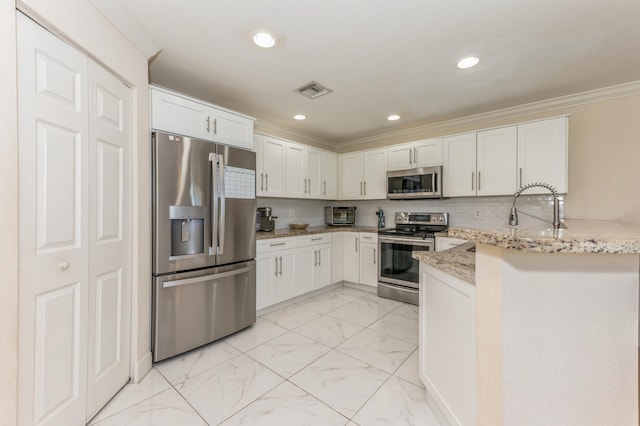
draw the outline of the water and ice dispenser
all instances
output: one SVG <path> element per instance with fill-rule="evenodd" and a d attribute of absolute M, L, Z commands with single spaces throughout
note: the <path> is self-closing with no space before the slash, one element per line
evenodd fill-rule
<path fill-rule="evenodd" d="M 206 212 L 205 206 L 170 206 L 171 240 L 171 251 L 170 260 L 176 260 L 183 256 L 189 256 L 205 254 L 205 228 L 204 224 Z"/>

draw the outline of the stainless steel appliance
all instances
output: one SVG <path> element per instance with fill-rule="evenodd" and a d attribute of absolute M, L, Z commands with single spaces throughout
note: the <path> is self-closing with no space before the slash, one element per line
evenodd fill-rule
<path fill-rule="evenodd" d="M 378 230 L 379 258 L 378 283 L 377 292 L 379 296 L 414 304 L 418 306 L 419 262 L 411 257 L 414 251 L 435 251 L 435 232 L 445 231 L 448 227 L 449 219 L 448 213 L 431 213 L 399 212 L 395 215 L 395 229 Z"/>
<path fill-rule="evenodd" d="M 275 219 L 277 219 L 277 216 L 272 216 L 272 207 L 258 207 L 256 211 L 256 231 L 267 231 L 265 232 L 273 231 L 275 227 Z"/>
<path fill-rule="evenodd" d="M 396 171 L 391 171 L 387 172 L 387 199 L 411 199 L 442 198 L 442 166 L 436 167 L 427 167 Z"/>
<path fill-rule="evenodd" d="M 162 133 L 153 133 L 153 305 L 152 345 L 154 361 L 159 361 L 213 341 L 253 324 L 256 318 L 255 223 L 256 204 L 255 195 L 255 153 L 235 148 L 186 137 Z"/>
<path fill-rule="evenodd" d="M 324 211 L 325 223 L 331 226 L 343 226 L 354 225 L 356 222 L 356 207 L 354 206 L 345 207 L 331 206 L 326 206 Z"/>

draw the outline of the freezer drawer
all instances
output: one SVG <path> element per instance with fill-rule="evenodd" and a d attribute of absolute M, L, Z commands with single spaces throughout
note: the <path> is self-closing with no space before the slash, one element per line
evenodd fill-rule
<path fill-rule="evenodd" d="M 256 320 L 256 279 L 255 260 L 231 265 L 190 272 L 154 277 L 153 294 L 153 361 L 159 361 L 187 351 L 221 338 L 253 324 Z"/>

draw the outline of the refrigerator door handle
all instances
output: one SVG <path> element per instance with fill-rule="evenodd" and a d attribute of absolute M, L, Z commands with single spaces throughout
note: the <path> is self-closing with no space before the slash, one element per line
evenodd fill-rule
<path fill-rule="evenodd" d="M 219 242 L 217 254 L 221 255 L 224 253 L 225 235 L 226 220 L 225 215 L 226 198 L 225 187 L 225 174 L 224 157 L 222 154 L 218 154 L 218 161 L 220 172 L 220 181 L 221 191 L 220 195 L 219 216 L 220 220 L 218 234 L 219 232 Z"/>
<path fill-rule="evenodd" d="M 218 230 L 218 208 L 217 204 L 218 192 L 217 186 L 218 182 L 217 175 L 217 158 L 215 153 L 209 153 L 209 158 L 211 178 L 211 211 L 210 234 L 211 240 L 209 250 L 209 255 L 215 255 L 217 250 Z"/>
<path fill-rule="evenodd" d="M 238 269 L 221 273 L 208 275 L 172 281 L 167 281 L 162 284 L 162 288 L 167 288 L 181 286 L 196 283 L 200 283 L 207 280 L 214 279 L 220 279 L 241 274 L 244 273 L 249 272 L 253 269 L 252 266 L 242 268 Z"/>

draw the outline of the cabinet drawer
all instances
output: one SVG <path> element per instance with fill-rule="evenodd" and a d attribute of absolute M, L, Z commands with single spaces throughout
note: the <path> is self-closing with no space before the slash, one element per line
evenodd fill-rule
<path fill-rule="evenodd" d="M 325 244 L 331 244 L 331 234 L 327 233 L 325 234 L 316 234 L 298 237 L 298 246 L 303 247 L 312 245 Z"/>
<path fill-rule="evenodd" d="M 378 239 L 378 237 L 377 233 L 361 232 L 360 234 L 360 238 L 362 243 L 377 243 Z"/>
<path fill-rule="evenodd" d="M 294 237 L 289 237 L 285 238 L 277 238 L 273 239 L 261 240 L 256 242 L 256 249 L 257 255 L 276 251 L 285 250 L 297 247 L 297 239 Z"/>
<path fill-rule="evenodd" d="M 449 237 L 436 237 L 435 242 L 435 250 L 440 251 L 447 250 L 456 246 L 467 242 L 467 240 Z"/>

